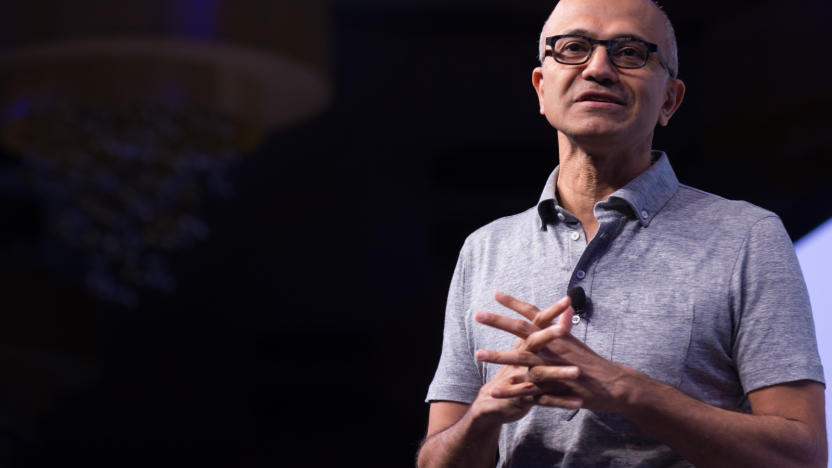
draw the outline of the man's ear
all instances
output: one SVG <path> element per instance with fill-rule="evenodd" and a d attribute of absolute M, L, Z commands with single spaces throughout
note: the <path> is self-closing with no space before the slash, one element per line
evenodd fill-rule
<path fill-rule="evenodd" d="M 660 110 L 658 122 L 661 126 L 667 126 L 670 119 L 682 103 L 685 93 L 686 88 L 684 83 L 681 79 L 671 77 L 667 83 L 664 102 Z"/>
<path fill-rule="evenodd" d="M 542 67 L 537 67 L 533 69 L 532 82 L 538 97 L 539 103 L 539 111 L 541 115 L 545 115 L 544 102 L 543 75 L 543 71 Z"/>

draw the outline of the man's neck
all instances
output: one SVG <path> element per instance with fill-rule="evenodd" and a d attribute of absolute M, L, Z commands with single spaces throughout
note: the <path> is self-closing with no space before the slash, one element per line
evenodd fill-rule
<path fill-rule="evenodd" d="M 568 141 L 561 141 L 559 148 L 559 173 L 556 187 L 559 204 L 579 219 L 584 229 L 588 243 L 597 232 L 599 225 L 594 215 L 594 207 L 597 202 L 606 200 L 612 193 L 625 185 L 649 168 L 651 161 L 650 145 L 630 149 L 631 151 L 618 153 L 592 154 Z"/>

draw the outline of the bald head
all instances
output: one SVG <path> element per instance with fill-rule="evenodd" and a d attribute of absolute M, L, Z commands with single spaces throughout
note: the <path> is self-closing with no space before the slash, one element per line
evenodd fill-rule
<path fill-rule="evenodd" d="M 659 51 L 669 66 L 672 76 L 677 76 L 679 71 L 679 65 L 677 45 L 674 28 L 668 16 L 655 0 L 630 0 L 635 6 L 639 3 L 648 8 L 646 21 L 654 23 L 655 28 L 660 29 Z M 555 31 L 559 10 L 572 8 L 576 2 L 597 1 L 608 1 L 606 0 L 559 0 L 543 27 L 539 40 L 539 58 L 542 63 L 544 57 L 545 37 L 560 34 L 563 32 Z"/>

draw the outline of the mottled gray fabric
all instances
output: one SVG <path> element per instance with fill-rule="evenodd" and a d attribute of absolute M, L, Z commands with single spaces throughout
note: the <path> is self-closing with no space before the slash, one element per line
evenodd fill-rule
<path fill-rule="evenodd" d="M 446 312 L 443 347 L 439 365 L 426 399 L 473 402 L 481 385 L 493 378 L 498 366 L 480 363 L 474 359 L 475 349 L 511 349 L 515 336 L 474 322 L 473 315 L 478 309 L 523 318 L 501 306 L 492 297 L 497 289 L 543 308 L 559 300 L 571 286 L 583 286 L 588 298 L 588 317 L 575 326 L 572 333 L 605 358 L 630 366 L 697 399 L 719 407 L 740 410 L 747 408 L 746 393 L 764 386 L 804 379 L 824 382 L 808 297 L 791 242 L 777 215 L 745 202 L 729 200 L 679 184 L 665 154 L 656 152 L 652 167 L 593 209 L 601 228 L 588 246 L 578 220 L 555 202 L 556 169 L 550 176 L 537 206 L 519 214 L 497 220 L 471 234 L 463 245 L 450 288 Z M 619 415 L 536 407 L 525 418 L 503 427 L 499 442 L 501 465 L 523 467 L 579 466 L 688 466 L 687 462 Z"/>

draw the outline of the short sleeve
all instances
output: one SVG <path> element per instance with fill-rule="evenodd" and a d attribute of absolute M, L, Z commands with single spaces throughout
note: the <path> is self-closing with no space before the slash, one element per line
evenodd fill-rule
<path fill-rule="evenodd" d="M 818 352 L 811 308 L 807 291 L 791 240 L 778 217 L 771 215 L 757 221 L 751 228 L 737 257 L 731 279 L 731 297 L 734 326 L 733 354 L 742 386 L 745 393 L 767 386 L 806 379 L 823 383 L 823 371 Z"/>
<path fill-rule="evenodd" d="M 446 305 L 442 352 L 437 370 L 429 387 L 426 401 L 446 400 L 467 403 L 473 402 L 482 384 L 482 377 L 474 358 L 473 344 L 471 336 L 471 318 L 470 302 L 471 288 L 469 282 L 471 276 L 468 271 L 470 263 L 466 258 L 467 243 L 460 253 L 450 286 Z"/>

